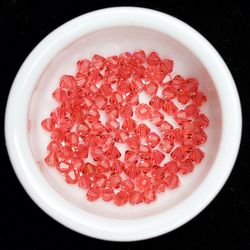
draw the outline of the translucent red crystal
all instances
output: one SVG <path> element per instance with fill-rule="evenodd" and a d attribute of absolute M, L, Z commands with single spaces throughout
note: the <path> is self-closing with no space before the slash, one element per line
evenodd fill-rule
<path fill-rule="evenodd" d="M 180 185 L 179 175 L 190 173 L 195 170 L 195 165 L 201 163 L 206 154 L 199 147 L 207 141 L 206 129 L 209 125 L 209 118 L 203 113 L 202 108 L 207 99 L 204 93 L 199 90 L 199 83 L 197 79 L 192 77 L 186 79 L 179 75 L 172 75 L 174 63 L 171 59 L 161 59 L 158 53 L 154 51 L 147 55 L 142 49 L 131 53 L 127 52 L 107 57 L 95 54 L 91 60 L 85 59 L 77 61 L 77 69 L 74 75 L 65 74 L 59 80 L 59 86 L 53 91 L 52 96 L 58 104 L 41 123 L 42 128 L 50 133 L 50 141 L 47 147 L 48 153 L 44 160 L 46 164 L 56 169 L 63 177 L 68 184 L 76 184 L 85 191 L 88 200 L 93 201 L 100 198 L 107 202 L 113 201 L 118 207 L 128 203 L 135 205 L 143 202 L 148 204 L 156 200 L 158 193 L 163 193 L 167 189 L 174 189 Z"/>

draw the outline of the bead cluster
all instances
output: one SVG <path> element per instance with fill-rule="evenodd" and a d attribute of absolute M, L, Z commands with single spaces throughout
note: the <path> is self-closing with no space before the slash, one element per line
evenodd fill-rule
<path fill-rule="evenodd" d="M 157 193 L 163 192 L 167 189 L 173 189 L 179 186 L 180 182 L 178 174 L 186 174 L 192 172 L 195 164 L 199 164 L 204 156 L 204 152 L 198 147 L 206 142 L 207 136 L 204 130 L 208 125 L 209 121 L 206 115 L 200 112 L 200 108 L 207 100 L 206 96 L 198 90 L 198 81 L 194 78 L 185 79 L 179 75 L 172 77 L 173 61 L 168 59 L 161 59 L 155 51 L 147 56 L 143 50 L 132 53 L 126 53 L 105 58 L 99 55 L 94 55 L 92 60 L 84 59 L 77 62 L 77 72 L 75 76 L 67 75 L 62 76 L 59 87 L 52 94 L 59 105 L 51 112 L 50 116 L 41 122 L 42 128 L 51 133 L 51 141 L 47 147 L 48 153 L 45 159 L 46 164 L 57 169 L 64 177 L 66 182 L 70 184 L 78 184 L 80 188 L 85 189 L 88 200 L 92 201 L 100 198 L 108 202 L 113 200 L 117 207 L 128 202 L 134 205 L 142 202 L 151 203 L 157 199 Z M 150 98 L 149 103 L 140 103 L 140 95 L 144 91 Z M 155 130 L 151 130 L 143 121 L 150 121 Z M 123 143 L 126 148 L 125 153 L 121 153 L 119 147 Z M 167 117 L 173 117 L 175 124 L 168 122 Z M 166 156 L 171 159 L 163 164 Z"/>

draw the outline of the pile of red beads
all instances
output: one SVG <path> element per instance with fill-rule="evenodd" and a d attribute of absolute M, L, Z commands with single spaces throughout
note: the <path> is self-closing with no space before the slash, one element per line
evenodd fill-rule
<path fill-rule="evenodd" d="M 47 148 L 49 152 L 45 159 L 48 166 L 55 167 L 64 177 L 66 182 L 70 184 L 78 184 L 80 188 L 87 190 L 87 199 L 91 201 L 101 198 L 107 202 L 113 200 L 116 205 L 145 203 L 150 203 L 156 200 L 158 193 L 178 187 L 180 183 L 178 174 L 186 174 L 192 172 L 195 164 L 199 164 L 206 154 L 198 147 L 206 142 L 207 136 L 204 130 L 208 125 L 209 121 L 206 115 L 200 112 L 200 108 L 207 100 L 206 96 L 198 90 L 198 81 L 194 78 L 185 79 L 179 75 L 172 77 L 173 61 L 168 59 L 161 59 L 155 51 L 147 56 L 143 50 L 132 53 L 126 53 L 105 58 L 97 54 L 91 60 L 85 59 L 77 62 L 77 72 L 75 76 L 67 75 L 62 76 L 59 87 L 53 92 L 53 97 L 59 104 L 41 124 L 44 129 L 51 133 L 51 140 Z M 143 92 L 150 97 L 149 103 L 140 103 L 140 96 Z M 124 154 L 119 148 L 122 144 L 126 149 Z M 146 126 L 146 122 L 150 122 L 152 126 Z M 169 117 L 175 121 L 170 123 Z"/>

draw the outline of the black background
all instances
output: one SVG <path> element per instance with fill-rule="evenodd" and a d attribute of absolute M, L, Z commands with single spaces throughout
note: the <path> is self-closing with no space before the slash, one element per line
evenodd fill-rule
<path fill-rule="evenodd" d="M 105 242 L 80 235 L 64 227 L 48 216 L 35 205 L 21 187 L 12 169 L 5 149 L 3 128 L 1 133 L 0 202 L 0 249 L 9 249 L 16 240 L 20 247 L 25 246 L 34 249 L 49 249 L 54 242 L 58 248 L 74 248 L 78 242 L 80 248 L 87 249 L 99 247 L 111 249 L 132 249 L 145 248 L 146 246 L 165 249 L 250 249 L 250 163 L 248 159 L 249 151 L 249 123 L 248 108 L 250 103 L 249 92 L 250 43 L 247 37 L 250 33 L 250 8 L 245 1 L 180 1 L 176 0 L 154 1 L 86 1 L 82 0 L 60 1 L 24 1 L 18 0 L 6 1 L 0 0 L 0 6 L 0 86 L 2 125 L 4 120 L 4 111 L 9 90 L 16 73 L 29 52 L 33 49 L 38 42 L 54 29 L 70 19 L 87 12 L 105 7 L 116 6 L 137 6 L 146 7 L 162 11 L 181 19 L 196 29 L 210 41 L 223 57 L 234 77 L 241 98 L 243 113 L 243 136 L 239 155 L 231 176 L 222 190 L 212 203 L 194 219 L 180 228 L 166 235 L 145 241 L 126 243 Z"/>

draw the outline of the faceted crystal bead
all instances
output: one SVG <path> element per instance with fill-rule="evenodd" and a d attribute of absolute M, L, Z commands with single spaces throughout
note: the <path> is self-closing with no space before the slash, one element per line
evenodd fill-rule
<path fill-rule="evenodd" d="M 143 195 L 144 199 L 144 201 L 147 205 L 148 204 L 156 200 L 157 198 L 155 191 L 156 190 L 150 189 L 145 191 L 144 191 Z"/>
<path fill-rule="evenodd" d="M 79 178 L 79 173 L 77 171 L 73 170 L 70 171 L 65 174 L 65 181 L 69 184 L 76 184 L 78 182 Z"/>
<path fill-rule="evenodd" d="M 107 185 L 113 188 L 118 189 L 120 187 L 122 180 L 121 176 L 117 174 L 112 174 L 108 179 L 108 183 Z"/>
<path fill-rule="evenodd" d="M 110 69 L 114 69 L 118 67 L 119 63 L 119 59 L 118 56 L 109 56 L 111 57 L 107 57 L 106 60 L 107 67 Z"/>
<path fill-rule="evenodd" d="M 152 162 L 149 160 L 141 160 L 138 164 L 138 170 L 142 172 L 143 173 L 147 173 L 152 170 L 153 166 Z"/>
<path fill-rule="evenodd" d="M 123 106 L 120 110 L 120 116 L 124 118 L 131 118 L 133 115 L 133 111 L 130 104 L 127 104 Z"/>
<path fill-rule="evenodd" d="M 139 124 L 136 129 L 135 132 L 138 136 L 143 137 L 141 138 L 147 137 L 150 132 L 150 128 L 144 124 Z"/>
<path fill-rule="evenodd" d="M 186 106 L 184 110 L 186 115 L 186 117 L 191 117 L 196 118 L 199 114 L 200 111 L 198 107 L 194 104 L 189 104 L 191 105 Z"/>
<path fill-rule="evenodd" d="M 207 100 L 206 96 L 201 92 L 197 91 L 192 97 L 193 103 L 198 106 L 202 106 Z"/>
<path fill-rule="evenodd" d="M 53 98 L 59 103 L 64 103 L 67 99 L 68 98 L 67 91 L 61 88 L 57 88 L 52 94 Z"/>
<path fill-rule="evenodd" d="M 162 152 L 156 149 L 152 151 L 152 160 L 153 164 L 159 165 L 157 164 L 159 164 L 164 160 L 165 156 Z"/>
<path fill-rule="evenodd" d="M 107 180 L 107 176 L 104 174 L 96 174 L 93 179 L 93 184 L 98 187 L 100 188 L 104 188 L 106 185 Z"/>
<path fill-rule="evenodd" d="M 148 65 L 153 66 L 159 65 L 161 63 L 161 59 L 156 52 L 152 52 L 148 55 L 147 60 Z"/>
<path fill-rule="evenodd" d="M 202 127 L 200 128 L 204 128 L 208 127 L 209 123 L 209 120 L 205 114 L 201 114 L 197 116 L 194 121 L 195 126 Z"/>
<path fill-rule="evenodd" d="M 137 175 L 138 177 L 139 172 L 138 167 L 134 164 L 127 164 L 124 171 L 126 175 L 132 179 L 136 178 Z"/>
<path fill-rule="evenodd" d="M 89 189 L 92 185 L 92 181 L 90 176 L 86 175 L 82 175 L 79 179 L 78 182 L 78 186 L 83 189 Z"/>
<path fill-rule="evenodd" d="M 77 146 L 79 143 L 79 137 L 77 133 L 73 132 L 70 132 L 66 134 L 66 138 L 65 139 L 66 143 L 70 146 Z"/>
<path fill-rule="evenodd" d="M 156 94 L 158 90 L 158 85 L 156 83 L 152 82 L 147 84 L 146 84 L 144 88 L 147 94 L 151 95 L 152 96 L 156 95 Z"/>
<path fill-rule="evenodd" d="M 76 86 L 76 81 L 74 77 L 69 75 L 63 75 L 60 80 L 60 87 L 68 89 L 73 88 L 71 87 Z"/>
<path fill-rule="evenodd" d="M 142 50 L 137 50 L 139 51 L 135 51 L 132 55 L 132 57 L 138 59 L 140 63 L 145 63 L 147 59 L 146 56 L 145 52 Z"/>
<path fill-rule="evenodd" d="M 152 183 L 151 182 L 151 178 L 146 175 L 141 175 L 137 177 L 136 180 L 136 184 L 137 188 L 141 191 L 145 191 L 150 189 Z"/>
<path fill-rule="evenodd" d="M 99 95 L 95 97 L 95 101 L 94 99 L 96 105 L 98 109 L 102 110 L 105 109 L 106 106 L 108 101 L 106 97 L 101 95 Z"/>
<path fill-rule="evenodd" d="M 174 143 L 168 139 L 166 138 L 167 139 L 163 139 L 160 145 L 160 149 L 161 148 L 163 152 L 168 153 L 170 153 L 172 150 L 174 146 Z"/>
<path fill-rule="evenodd" d="M 84 165 L 84 161 L 80 158 L 79 157 L 75 157 L 71 160 L 70 167 L 70 168 L 76 171 L 82 171 Z"/>
<path fill-rule="evenodd" d="M 183 148 L 184 147 L 177 147 L 172 151 L 171 156 L 172 158 L 177 161 L 181 161 L 185 159 L 187 155 L 187 154 Z"/>
<path fill-rule="evenodd" d="M 87 118 L 88 122 L 92 123 L 93 122 L 98 121 L 100 117 L 100 115 L 97 109 L 93 108 L 91 108 L 88 113 Z"/>
<path fill-rule="evenodd" d="M 101 190 L 101 197 L 102 197 L 104 201 L 108 202 L 112 200 L 113 199 L 115 194 L 113 189 L 109 187 L 107 187 Z"/>
<path fill-rule="evenodd" d="M 181 90 L 179 92 L 178 90 L 177 97 L 178 101 L 182 104 L 184 105 L 187 104 L 190 99 L 190 95 L 189 92 Z"/>
<path fill-rule="evenodd" d="M 168 188 L 171 189 L 177 188 L 180 184 L 180 181 L 178 175 L 170 174 L 172 175 L 168 175 L 165 179 L 165 182 Z"/>
<path fill-rule="evenodd" d="M 97 200 L 100 196 L 100 188 L 96 186 L 92 186 L 94 187 L 90 187 L 88 190 L 86 196 L 87 194 L 87 198 L 90 202 L 91 201 Z"/>
<path fill-rule="evenodd" d="M 51 140 L 56 142 L 60 142 L 61 143 L 65 138 L 65 133 L 59 129 L 56 129 L 52 131 L 51 134 Z"/>
<path fill-rule="evenodd" d="M 118 118 L 119 114 L 119 111 L 118 106 L 114 105 L 107 105 L 105 108 L 106 113 L 108 117 L 114 119 Z"/>
<path fill-rule="evenodd" d="M 203 151 L 198 148 L 193 148 L 189 155 L 189 159 L 196 164 L 199 164 L 202 160 L 204 158 L 205 154 Z"/>
<path fill-rule="evenodd" d="M 173 161 L 169 161 L 169 162 L 164 164 L 164 171 L 169 174 L 177 174 L 179 171 L 179 167 L 176 161 L 172 160 Z"/>
<path fill-rule="evenodd" d="M 161 139 L 160 138 L 155 132 L 152 132 L 147 136 L 146 141 L 149 146 L 153 148 L 159 144 Z"/>
<path fill-rule="evenodd" d="M 127 194 L 125 191 L 122 190 L 117 193 L 116 194 L 114 197 L 114 202 L 117 206 L 121 206 L 127 203 L 128 201 L 129 196 Z"/>
<path fill-rule="evenodd" d="M 150 107 L 146 104 L 139 104 L 136 108 L 135 113 L 138 118 L 143 120 L 148 119 L 151 117 L 151 111 Z"/>
<path fill-rule="evenodd" d="M 152 170 L 151 173 L 152 178 L 156 179 L 160 179 L 163 180 L 165 176 L 164 169 L 162 167 L 155 165 Z"/>
<path fill-rule="evenodd" d="M 122 95 L 118 92 L 113 92 L 111 96 L 109 101 L 110 101 L 111 104 L 119 105 L 123 103 L 124 100 Z"/>
<path fill-rule="evenodd" d="M 107 97 L 111 96 L 113 91 L 112 86 L 110 84 L 104 83 L 100 86 L 100 87 L 99 91 L 102 96 Z"/>
<path fill-rule="evenodd" d="M 151 148 L 149 146 L 145 145 L 140 145 L 139 149 L 138 150 L 138 155 L 141 159 L 146 160 L 151 159 Z"/>
<path fill-rule="evenodd" d="M 105 153 L 105 154 L 110 160 L 114 160 L 120 158 L 121 154 L 119 150 L 114 146 L 110 147 Z"/>
<path fill-rule="evenodd" d="M 110 118 L 112 119 L 108 119 L 105 124 L 107 129 L 107 131 L 111 131 L 119 129 L 120 124 L 119 123 L 116 119 Z"/>
<path fill-rule="evenodd" d="M 82 171 L 84 175 L 93 176 L 96 172 L 96 166 L 88 162 L 86 163 L 85 163 Z"/>
<path fill-rule="evenodd" d="M 60 150 L 61 144 L 57 142 L 53 141 L 52 141 L 48 144 L 47 149 L 47 150 L 51 152 L 56 153 Z"/>
<path fill-rule="evenodd" d="M 51 118 L 48 118 L 44 119 L 41 123 L 42 128 L 47 131 L 50 132 L 54 130 L 55 126 L 54 120 Z"/>
<path fill-rule="evenodd" d="M 166 74 L 168 74 L 172 72 L 173 68 L 173 64 L 174 64 L 172 60 L 166 59 L 165 59 L 161 61 L 160 67 L 161 71 L 165 73 Z"/>
<path fill-rule="evenodd" d="M 83 73 L 78 72 L 75 77 L 76 83 L 78 87 L 82 87 L 86 85 L 88 79 L 87 75 L 81 74 Z"/>
<path fill-rule="evenodd" d="M 137 155 L 134 151 L 128 150 L 125 152 L 124 161 L 127 163 L 137 163 L 138 159 L 138 156 Z"/>
<path fill-rule="evenodd" d="M 183 90 L 185 85 L 185 79 L 179 75 L 177 75 L 172 79 L 172 83 L 171 83 L 174 89 L 180 91 L 178 90 Z"/>
<path fill-rule="evenodd" d="M 157 96 L 155 96 L 150 100 L 149 104 L 156 110 L 159 110 L 163 107 L 164 101 L 163 99 Z"/>
<path fill-rule="evenodd" d="M 128 94 L 125 98 L 125 102 L 128 104 L 132 105 L 132 106 L 134 105 L 138 105 L 139 103 L 139 98 L 137 94 L 130 94 L 132 93 Z"/>
<path fill-rule="evenodd" d="M 126 144 L 132 149 L 138 149 L 140 145 L 140 137 L 135 135 L 130 136 L 126 141 Z"/>
<path fill-rule="evenodd" d="M 91 148 L 91 153 L 92 157 L 94 160 L 95 161 L 99 161 L 103 159 L 104 157 L 104 153 L 103 148 L 98 146 L 95 146 Z"/>
<path fill-rule="evenodd" d="M 167 85 L 167 86 L 164 90 L 163 88 L 162 94 L 164 98 L 166 101 L 170 101 L 176 97 L 176 91 L 171 85 Z"/>
<path fill-rule="evenodd" d="M 133 180 L 132 182 L 131 179 L 124 179 L 126 180 L 122 181 L 121 185 L 121 189 L 128 193 L 134 192 L 133 191 L 135 187 Z"/>
<path fill-rule="evenodd" d="M 78 61 L 77 64 L 78 72 L 83 73 L 81 74 L 86 74 L 86 76 L 89 72 L 91 63 L 89 60 L 85 59 L 84 60 Z"/>
<path fill-rule="evenodd" d="M 176 105 L 171 101 L 167 102 L 166 101 L 162 109 L 164 110 L 162 111 L 165 111 L 168 115 L 173 116 L 177 113 L 178 109 Z"/>
<path fill-rule="evenodd" d="M 173 126 L 169 123 L 166 121 L 164 121 L 161 125 L 159 129 L 162 135 L 165 136 L 169 135 L 173 129 Z"/>
<path fill-rule="evenodd" d="M 196 78 L 190 78 L 186 79 L 184 90 L 190 92 L 192 94 L 196 92 L 197 92 L 199 83 L 198 82 Z"/>
<path fill-rule="evenodd" d="M 136 127 L 136 123 L 133 119 L 127 118 L 129 119 L 124 119 L 124 122 L 122 126 L 123 129 L 128 132 L 134 132 Z"/>
<path fill-rule="evenodd" d="M 45 159 L 46 164 L 52 167 L 57 167 L 59 165 L 59 161 L 57 153 L 49 153 L 47 157 Z"/>
<path fill-rule="evenodd" d="M 153 182 L 153 187 L 156 192 L 159 193 L 165 192 L 165 191 L 167 187 L 165 181 L 161 179 L 155 179 Z"/>
<path fill-rule="evenodd" d="M 186 174 L 192 172 L 194 170 L 194 166 L 191 160 L 187 159 L 185 161 L 181 161 L 179 167 L 180 165 L 179 170 L 182 174 Z"/>
<path fill-rule="evenodd" d="M 66 113 L 64 109 L 63 110 L 62 106 L 58 106 L 60 107 L 55 108 L 51 113 L 50 115 L 53 120 L 55 120 L 60 119 L 58 120 L 63 119 L 64 119 L 66 115 Z"/>
<path fill-rule="evenodd" d="M 130 196 L 130 199 L 129 200 L 130 204 L 135 205 L 140 203 L 143 202 L 143 197 L 142 193 L 138 191 L 134 191 Z"/>
<path fill-rule="evenodd" d="M 194 131 L 194 133 L 192 137 L 193 140 L 196 145 L 200 145 L 205 143 L 207 139 L 207 136 L 205 132 L 201 129 Z"/>
<path fill-rule="evenodd" d="M 152 114 L 151 118 L 151 122 L 156 126 L 160 126 L 162 125 L 164 121 L 164 117 L 162 113 L 158 111 L 153 111 Z"/>
<path fill-rule="evenodd" d="M 105 58 L 99 55 L 94 55 L 92 59 L 92 63 L 93 67 L 95 67 L 97 69 L 101 70 L 105 67 L 106 63 L 106 62 Z"/>
<path fill-rule="evenodd" d="M 101 159 L 103 160 L 99 160 L 97 164 L 97 170 L 99 173 L 108 172 L 109 172 L 111 168 L 110 163 L 110 161 L 106 159 Z"/>
<path fill-rule="evenodd" d="M 120 174 L 123 170 L 124 168 L 125 170 L 125 163 L 119 160 L 114 160 L 111 166 L 111 173 L 116 174 Z"/>
<path fill-rule="evenodd" d="M 76 129 L 76 133 L 81 137 L 82 137 L 86 136 L 89 132 L 90 131 L 89 127 L 86 123 L 82 123 L 78 125 Z"/>

